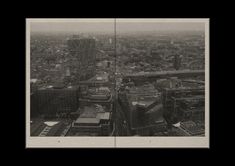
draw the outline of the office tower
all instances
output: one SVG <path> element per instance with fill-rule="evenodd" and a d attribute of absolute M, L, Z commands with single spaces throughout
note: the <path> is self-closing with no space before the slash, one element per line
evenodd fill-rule
<path fill-rule="evenodd" d="M 67 41 L 68 49 L 73 60 L 74 65 L 69 67 L 72 69 L 70 71 L 77 77 L 79 81 L 86 80 L 94 76 L 95 74 L 96 55 L 95 50 L 96 50 L 95 47 L 95 39 L 89 38 L 82 38 L 76 35 Z"/>

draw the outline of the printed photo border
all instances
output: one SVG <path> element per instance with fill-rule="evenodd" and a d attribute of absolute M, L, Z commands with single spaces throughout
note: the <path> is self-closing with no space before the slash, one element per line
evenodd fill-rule
<path fill-rule="evenodd" d="M 98 22 L 108 22 L 116 19 L 33 19 L 27 18 L 26 21 L 26 127 L 26 148 L 209 148 L 209 136 L 210 138 L 209 131 L 210 126 L 209 123 L 209 109 L 210 111 L 209 104 L 210 103 L 209 96 L 209 44 L 209 18 L 203 19 L 199 18 L 195 19 L 186 19 L 182 18 L 178 19 L 171 19 L 167 18 L 163 19 L 135 19 L 137 18 L 129 19 L 117 19 L 117 21 L 126 22 L 173 22 L 186 23 L 184 22 L 204 23 L 205 27 L 205 136 L 201 137 L 165 137 L 161 136 L 141 137 L 131 137 L 127 136 L 117 137 L 31 137 L 30 134 L 30 24 L 34 22 L 68 22 L 74 21 L 85 22 L 89 22 L 93 21 Z"/>

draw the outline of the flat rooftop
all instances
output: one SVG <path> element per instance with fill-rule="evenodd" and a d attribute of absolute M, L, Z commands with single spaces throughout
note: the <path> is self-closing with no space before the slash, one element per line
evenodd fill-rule
<path fill-rule="evenodd" d="M 77 124 L 99 124 L 100 123 L 100 119 L 94 118 L 79 118 L 74 122 Z"/>
<path fill-rule="evenodd" d="M 98 119 L 105 120 L 109 120 L 110 118 L 110 113 L 108 112 L 100 112 L 102 113 L 97 113 L 96 119 L 97 118 Z"/>
<path fill-rule="evenodd" d="M 82 114 L 81 113 L 80 118 L 95 118 L 97 113 L 97 112 L 96 108 L 92 106 L 92 107 L 85 106 L 83 110 L 84 110 Z"/>

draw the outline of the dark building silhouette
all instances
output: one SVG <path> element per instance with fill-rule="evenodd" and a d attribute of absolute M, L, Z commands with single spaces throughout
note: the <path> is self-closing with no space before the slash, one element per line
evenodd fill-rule
<path fill-rule="evenodd" d="M 67 41 L 68 49 L 70 53 L 70 54 L 73 58 L 74 61 L 76 61 L 75 66 L 71 67 L 71 71 L 77 76 L 79 81 L 82 80 L 86 80 L 94 76 L 95 74 L 96 59 L 95 50 L 96 46 L 95 39 L 89 38 L 81 38 L 78 36 L 73 36 L 72 38 Z"/>
<path fill-rule="evenodd" d="M 181 66 L 182 56 L 177 54 L 175 55 L 174 56 L 174 66 L 175 70 L 179 70 Z"/>
<path fill-rule="evenodd" d="M 78 107 L 79 89 L 78 87 L 67 88 L 57 87 L 52 87 L 54 88 L 49 88 L 39 89 L 33 94 L 31 96 L 31 117 L 34 117 L 38 115 L 43 115 L 47 116 L 56 117 L 56 114 L 69 113 L 76 111 Z"/>

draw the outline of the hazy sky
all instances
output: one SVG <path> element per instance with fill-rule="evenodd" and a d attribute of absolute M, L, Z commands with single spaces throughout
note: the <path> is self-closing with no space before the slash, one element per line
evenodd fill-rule
<path fill-rule="evenodd" d="M 90 20 L 65 20 L 64 22 L 56 20 L 42 21 L 43 20 L 30 23 L 31 31 L 33 32 L 37 31 L 38 32 L 51 32 L 55 31 L 78 32 L 99 32 L 97 31 L 106 32 L 114 32 L 114 27 L 115 23 L 114 19 L 92 19 Z M 116 22 L 116 28 L 117 32 L 141 31 L 204 31 L 205 25 L 205 23 L 201 21 L 202 22 L 192 22 L 172 21 L 164 21 L 164 20 L 160 22 L 155 20 L 146 20 L 140 19 L 142 20 L 132 19 L 117 19 Z"/>
<path fill-rule="evenodd" d="M 31 31 L 34 32 L 34 31 L 41 32 L 61 31 L 70 32 L 100 32 L 98 31 L 107 32 L 114 32 L 114 21 L 113 19 L 111 20 L 87 20 L 85 21 L 81 20 L 77 21 L 73 21 L 67 20 L 63 22 L 61 21 L 57 22 L 59 21 L 35 22 L 31 22 Z"/>

